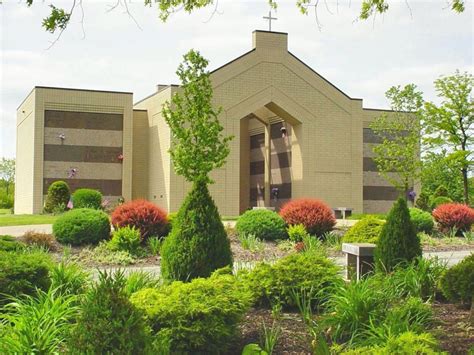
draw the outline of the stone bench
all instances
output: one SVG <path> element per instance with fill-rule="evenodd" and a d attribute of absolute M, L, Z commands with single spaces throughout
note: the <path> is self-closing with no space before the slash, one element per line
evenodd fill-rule
<path fill-rule="evenodd" d="M 354 280 L 352 279 L 360 280 L 360 278 L 370 272 L 374 270 L 374 252 L 376 245 L 369 243 L 342 243 L 342 250 L 346 255 L 346 279 L 349 280 Z"/>

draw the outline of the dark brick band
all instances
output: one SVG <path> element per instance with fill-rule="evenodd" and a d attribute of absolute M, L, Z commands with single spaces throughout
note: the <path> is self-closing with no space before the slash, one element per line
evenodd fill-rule
<path fill-rule="evenodd" d="M 399 197 L 401 193 L 395 187 L 389 186 L 363 186 L 363 200 L 383 200 L 394 201 Z"/>
<path fill-rule="evenodd" d="M 89 146 L 61 145 L 52 145 L 46 144 L 44 147 L 44 161 L 53 161 L 76 162 L 108 163 L 120 163 L 119 155 L 122 155 L 122 147 L 111 147 Z"/>
<path fill-rule="evenodd" d="M 46 194 L 49 186 L 54 182 L 59 180 L 64 181 L 68 184 L 72 192 L 80 188 L 89 188 L 99 190 L 103 195 L 108 196 L 122 196 L 122 180 L 109 180 L 87 179 L 66 179 L 44 178 L 43 181 L 43 193 Z"/>
<path fill-rule="evenodd" d="M 278 169 L 287 168 L 291 166 L 291 152 L 284 152 L 280 153 L 271 155 L 271 170 Z M 263 160 L 261 161 L 250 162 L 250 175 L 255 175 L 264 174 L 265 167 L 265 163 Z"/>
<path fill-rule="evenodd" d="M 63 128 L 84 129 L 104 130 L 123 131 L 123 115 L 121 114 L 100 113 L 78 112 L 67 111 L 45 110 L 45 127 Z"/>

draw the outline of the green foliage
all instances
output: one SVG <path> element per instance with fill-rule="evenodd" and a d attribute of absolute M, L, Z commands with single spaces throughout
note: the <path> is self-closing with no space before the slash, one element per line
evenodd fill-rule
<path fill-rule="evenodd" d="M 212 104 L 213 91 L 209 73 L 206 69 L 208 62 L 198 51 L 191 50 L 184 55 L 184 62 L 180 64 L 176 73 L 180 79 L 181 83 L 180 90 L 172 96 L 171 102 L 167 102 L 163 105 L 162 114 L 170 128 L 174 143 L 169 150 L 176 173 L 183 176 L 186 180 L 194 182 L 198 180 L 211 181 L 208 176 L 211 171 L 224 165 L 227 157 L 230 152 L 229 143 L 233 136 L 226 137 L 222 135 L 223 127 L 217 119 L 223 108 L 215 109 Z"/>
<path fill-rule="evenodd" d="M 147 288 L 158 288 L 161 284 L 160 278 L 150 273 L 142 271 L 134 271 L 130 273 L 126 278 L 126 282 L 124 288 L 125 293 L 130 297 L 134 293 Z"/>
<path fill-rule="evenodd" d="M 416 208 L 417 208 L 424 211 L 429 211 L 431 210 L 430 205 L 430 195 L 426 192 L 422 191 L 416 200 L 415 204 Z"/>
<path fill-rule="evenodd" d="M 15 237 L 7 235 L 0 235 L 0 251 L 19 251 L 25 248 L 24 244 L 19 242 Z"/>
<path fill-rule="evenodd" d="M 441 196 L 437 196 L 439 197 L 435 197 L 430 200 L 432 210 L 443 204 L 452 203 L 453 201 L 449 197 Z"/>
<path fill-rule="evenodd" d="M 150 250 L 153 255 L 158 255 L 160 252 L 162 245 L 163 241 L 164 240 L 158 237 L 152 237 L 148 239 L 147 243 Z"/>
<path fill-rule="evenodd" d="M 112 233 L 112 239 L 108 243 L 109 247 L 113 250 L 125 251 L 131 254 L 136 254 L 140 246 L 140 230 L 134 227 L 126 226 L 127 227 L 120 228 L 116 230 Z"/>
<path fill-rule="evenodd" d="M 97 210 L 102 208 L 102 194 L 98 191 L 93 189 L 81 188 L 83 189 L 78 189 L 73 193 L 72 197 L 73 207 L 76 209 L 84 208 L 97 209 Z"/>
<path fill-rule="evenodd" d="M 315 295 L 315 300 L 314 304 L 319 304 L 326 300 L 329 294 L 329 288 L 340 282 L 339 269 L 335 264 L 326 257 L 313 253 L 299 253 L 290 255 L 277 261 L 273 264 L 261 263 L 257 264 L 254 269 L 248 272 L 243 272 L 242 276 L 248 289 L 251 291 L 256 302 L 260 304 L 272 304 L 276 302 L 288 307 L 292 307 L 296 306 L 292 294 L 294 289 L 303 292 L 310 292 Z"/>
<path fill-rule="evenodd" d="M 249 210 L 239 217 L 236 223 L 236 229 L 239 234 L 251 234 L 260 239 L 269 240 L 282 239 L 286 237 L 286 224 L 283 219 L 276 212 L 265 209 L 258 209 L 256 210 Z"/>
<path fill-rule="evenodd" d="M 422 232 L 429 234 L 433 231 L 434 223 L 433 219 L 430 213 L 429 213 L 417 208 L 409 208 L 410 218 L 414 226 L 417 233 Z"/>
<path fill-rule="evenodd" d="M 232 254 L 230 248 L 230 243 L 221 220 L 217 208 L 203 179 L 194 183 L 191 191 L 186 198 L 179 211 L 170 234 L 165 240 L 161 249 L 161 264 L 162 276 L 167 280 L 179 280 L 186 281 L 198 277 L 207 277 L 215 270 L 232 264 Z"/>
<path fill-rule="evenodd" d="M 445 297 L 452 301 L 459 301 L 468 305 L 474 302 L 474 253 L 462 260 L 462 261 L 445 272 L 440 281 L 440 287 Z"/>
<path fill-rule="evenodd" d="M 405 261 L 409 262 L 422 254 L 420 240 L 416 233 L 415 228 L 410 219 L 410 215 L 405 198 L 400 197 L 393 206 L 382 229 L 377 246 L 375 250 L 375 258 L 377 269 L 381 270 L 390 271 L 399 263 Z"/>
<path fill-rule="evenodd" d="M 139 310 L 130 302 L 124 289 L 126 282 L 123 272 L 118 271 L 111 275 L 101 271 L 99 275 L 99 281 L 89 289 L 81 303 L 79 316 L 71 334 L 68 345 L 72 353 L 85 353 L 96 354 L 115 353 L 120 354 L 147 353 L 151 340 L 149 330 L 143 312 Z"/>
<path fill-rule="evenodd" d="M 298 224 L 294 225 L 290 225 L 287 230 L 287 233 L 290 240 L 294 242 L 299 242 L 303 241 L 303 239 L 309 235 L 304 225 L 302 224 Z"/>
<path fill-rule="evenodd" d="M 171 353 L 203 353 L 210 354 L 225 353 L 236 334 L 238 323 L 250 305 L 250 295 L 241 286 L 234 276 L 230 275 L 230 269 L 217 272 L 207 279 L 197 278 L 188 283 L 178 281 L 157 289 L 143 289 L 132 295 L 131 300 L 137 307 L 145 311 L 156 333 L 155 338 L 157 343 L 169 345 Z"/>
<path fill-rule="evenodd" d="M 53 234 L 61 244 L 81 245 L 88 244 L 96 244 L 102 240 L 108 239 L 110 235 L 110 222 L 107 214 L 101 211 L 87 208 L 82 208 L 80 209 L 74 209 L 65 213 L 58 218 L 53 225 Z"/>
<path fill-rule="evenodd" d="M 5 183 L 5 195 L 7 196 L 11 196 L 13 191 L 10 190 L 10 187 L 14 184 L 15 176 L 15 159 L 3 158 L 0 161 L 0 180 L 3 180 Z M 1 207 L 0 205 L 0 208 L 10 208 L 8 207 Z"/>
<path fill-rule="evenodd" d="M 268 353 L 261 348 L 260 345 L 253 343 L 249 344 L 248 344 L 243 348 L 242 355 L 268 355 Z"/>
<path fill-rule="evenodd" d="M 79 295 L 84 293 L 90 280 L 90 274 L 83 269 L 82 267 L 75 263 L 62 261 L 52 267 L 50 271 L 51 285 L 51 289 L 55 289 L 64 294 Z"/>
<path fill-rule="evenodd" d="M 344 235 L 342 239 L 343 243 L 372 243 L 377 244 L 382 228 L 386 222 L 375 217 L 369 215 L 360 220 L 347 231 Z"/>
<path fill-rule="evenodd" d="M 5 191 L 1 190 L 0 191 L 0 208 L 3 209 L 8 209 L 13 208 L 14 204 L 14 198 L 13 194 L 7 194 Z"/>
<path fill-rule="evenodd" d="M 49 16 L 43 19 L 42 25 L 47 32 L 54 33 L 58 29 L 63 30 L 67 27 L 72 13 L 67 12 L 63 9 L 50 4 L 51 12 Z"/>
<path fill-rule="evenodd" d="M 442 77 L 436 80 L 434 84 L 439 98 L 441 99 L 441 104 L 437 105 L 431 102 L 425 103 L 425 112 L 423 125 L 425 130 L 423 140 L 429 149 L 434 150 L 444 150 L 445 156 L 445 160 L 450 162 L 457 170 L 463 181 L 463 188 L 464 202 L 469 205 L 469 189 L 468 172 L 472 170 L 473 158 L 472 160 L 474 141 L 474 99 L 471 93 L 474 86 L 474 76 L 467 72 L 461 73 L 457 70 L 454 75 Z"/>
<path fill-rule="evenodd" d="M 51 288 L 47 293 L 39 289 L 35 297 L 25 296 L 11 299 L 12 302 L 5 306 L 0 313 L 0 353 L 5 354 L 57 354 L 62 352 L 68 333 L 78 309 L 75 303 L 77 297 L 62 294 Z"/>
<path fill-rule="evenodd" d="M 52 261 L 49 255 L 43 252 L 36 251 L 26 252 L 10 252 L 0 251 L 0 304 L 5 301 L 5 297 L 10 296 L 17 296 L 23 294 L 33 295 L 36 288 L 47 290 L 50 285 L 49 272 L 52 266 Z"/>
<path fill-rule="evenodd" d="M 128 252 L 127 251 L 113 250 L 109 247 L 107 241 L 101 241 L 99 245 L 93 248 L 84 248 L 81 252 L 77 258 L 81 263 L 86 264 L 117 265 L 127 265 L 134 264 L 136 261 L 135 257 Z"/>
<path fill-rule="evenodd" d="M 243 249 L 249 250 L 253 252 L 257 252 L 263 250 L 265 246 L 263 242 L 253 234 L 239 234 L 238 237 Z"/>
<path fill-rule="evenodd" d="M 49 186 L 45 203 L 44 208 L 45 213 L 51 213 L 58 208 L 63 207 L 65 208 L 68 203 L 70 199 L 70 189 L 67 183 L 63 181 L 55 181 Z"/>
<path fill-rule="evenodd" d="M 400 86 L 391 88 L 386 92 L 386 96 L 390 103 L 391 108 L 394 112 L 389 117 L 386 113 L 372 121 L 371 128 L 375 134 L 381 138 L 381 143 L 373 146 L 374 158 L 378 171 L 382 177 L 399 190 L 407 193 L 411 184 L 421 176 L 421 163 L 418 158 L 421 127 L 420 122 L 423 99 L 422 94 L 413 83 L 402 88 Z"/>

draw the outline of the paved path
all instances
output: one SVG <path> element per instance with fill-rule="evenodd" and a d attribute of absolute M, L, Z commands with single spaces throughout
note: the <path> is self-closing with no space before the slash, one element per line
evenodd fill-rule
<path fill-rule="evenodd" d="M 21 236 L 27 232 L 28 231 L 34 231 L 44 233 L 52 233 L 52 225 L 50 224 L 43 224 L 39 225 L 30 225 L 12 226 L 8 226 L 0 227 L 0 235 L 9 235 L 17 237 Z"/>

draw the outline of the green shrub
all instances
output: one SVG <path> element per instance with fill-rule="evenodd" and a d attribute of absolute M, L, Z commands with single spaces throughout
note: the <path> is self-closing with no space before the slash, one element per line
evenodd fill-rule
<path fill-rule="evenodd" d="M 302 224 L 298 224 L 294 225 L 290 225 L 287 230 L 288 236 L 291 241 L 295 242 L 299 242 L 303 241 L 303 239 L 309 235 L 304 225 Z"/>
<path fill-rule="evenodd" d="M 375 258 L 377 269 L 381 270 L 390 271 L 399 263 L 405 261 L 409 262 L 422 254 L 420 240 L 411 221 L 406 199 L 400 197 L 395 203 L 388 216 L 385 224 L 382 229 L 375 253 Z"/>
<path fill-rule="evenodd" d="M 70 189 L 67 183 L 63 181 L 55 181 L 49 186 L 45 203 L 44 208 L 45 213 L 51 213 L 59 208 L 63 208 L 65 209 L 70 199 Z"/>
<path fill-rule="evenodd" d="M 8 194 L 8 196 L 4 191 L 0 191 L 0 208 L 3 209 L 8 209 L 13 208 L 14 204 L 14 197 L 12 194 Z"/>
<path fill-rule="evenodd" d="M 158 287 L 162 284 L 160 278 L 150 273 L 142 271 L 134 271 L 129 273 L 126 278 L 126 282 L 124 288 L 125 293 L 130 297 L 134 293 L 140 290 L 147 288 L 153 288 Z"/>
<path fill-rule="evenodd" d="M 415 204 L 416 208 L 420 209 L 424 211 L 430 211 L 430 198 L 429 194 L 425 192 L 421 192 L 416 200 Z"/>
<path fill-rule="evenodd" d="M 221 220 L 216 206 L 210 195 L 205 181 L 198 181 L 193 184 L 193 188 L 186 198 L 178 213 L 177 217 L 173 222 L 173 227 L 171 232 L 166 238 L 160 251 L 161 255 L 161 268 L 163 277 L 167 280 L 179 280 L 186 281 L 198 277 L 207 277 L 215 270 L 232 264 L 232 254 L 230 248 L 230 243 Z"/>
<path fill-rule="evenodd" d="M 24 244 L 19 242 L 15 237 L 7 235 L 0 235 L 0 251 L 17 251 L 21 250 L 25 248 Z"/>
<path fill-rule="evenodd" d="M 51 289 L 56 289 L 60 292 L 64 294 L 78 295 L 84 293 L 90 280 L 90 274 L 77 264 L 72 262 L 65 262 L 63 261 L 53 266 L 50 271 L 51 285 Z"/>
<path fill-rule="evenodd" d="M 295 304 L 292 294 L 296 289 L 299 292 L 314 293 L 318 294 L 314 303 L 318 304 L 325 301 L 329 293 L 329 288 L 340 282 L 339 269 L 334 263 L 327 258 L 315 253 L 300 253 L 292 254 L 279 260 L 272 265 L 265 263 L 257 264 L 255 268 L 248 272 L 243 272 L 242 276 L 246 285 L 251 292 L 255 301 L 261 304 L 271 304 L 276 301 L 287 307 L 293 307 Z"/>
<path fill-rule="evenodd" d="M 417 334 L 413 332 L 406 332 L 395 337 L 391 337 L 388 341 L 384 349 L 386 355 L 393 354 L 407 354 L 428 355 L 443 354 L 442 352 L 438 352 L 438 344 L 435 338 L 432 334 L 426 333 Z"/>
<path fill-rule="evenodd" d="M 136 308 L 129 300 L 124 290 L 126 281 L 122 271 L 111 275 L 101 271 L 98 283 L 91 287 L 85 295 L 80 307 L 80 313 L 69 340 L 69 348 L 72 353 L 85 354 L 104 354 L 108 353 L 123 354 L 132 354 L 147 353 L 151 340 L 149 330 L 145 320 L 144 313 Z"/>
<path fill-rule="evenodd" d="M 5 306 L 0 314 L 0 354 L 56 354 L 63 353 L 65 343 L 73 321 L 77 313 L 76 296 L 64 295 L 52 289 L 45 292 L 40 289 L 34 297 L 28 296 L 19 297 L 11 300 L 12 302 Z"/>
<path fill-rule="evenodd" d="M 443 196 L 438 196 L 440 197 L 436 197 L 431 200 L 431 208 L 434 209 L 443 204 L 452 203 L 453 201 L 451 198 Z"/>
<path fill-rule="evenodd" d="M 83 188 L 82 189 L 78 189 L 73 193 L 72 198 L 73 206 L 76 210 L 76 208 L 81 208 L 102 209 L 102 194 L 98 190 Z"/>
<path fill-rule="evenodd" d="M 474 252 L 459 263 L 446 271 L 441 278 L 440 283 L 440 287 L 444 295 L 448 300 L 461 302 L 468 305 L 472 304 L 474 295 Z"/>
<path fill-rule="evenodd" d="M 36 288 L 47 290 L 50 285 L 49 272 L 52 266 L 52 261 L 49 255 L 43 252 L 36 251 L 28 252 L 10 252 L 0 251 L 0 304 L 4 301 L 6 296 L 18 296 L 22 294 L 34 294 Z"/>
<path fill-rule="evenodd" d="M 385 223 L 386 222 L 375 217 L 369 215 L 365 217 L 360 220 L 347 231 L 344 235 L 342 239 L 342 243 L 372 243 L 377 244 L 382 228 Z"/>
<path fill-rule="evenodd" d="M 193 354 L 197 353 L 214 354 L 226 353 L 232 341 L 235 337 L 238 323 L 250 305 L 250 295 L 243 289 L 234 276 L 219 270 L 207 279 L 197 278 L 188 283 L 178 281 L 158 289 L 144 289 L 131 296 L 131 302 L 139 308 L 145 311 L 156 334 L 155 339 L 158 344 L 168 344 L 170 353 L 186 353 Z"/>
<path fill-rule="evenodd" d="M 259 209 L 255 210 L 249 210 L 247 211 L 237 219 L 236 225 L 236 229 L 239 234 L 251 234 L 260 239 L 265 240 L 269 240 L 282 239 L 286 237 L 286 224 L 282 217 L 279 216 L 276 212 L 265 209 Z"/>
<path fill-rule="evenodd" d="M 417 208 L 410 208 L 409 210 L 410 214 L 410 218 L 414 226 L 417 233 L 422 232 L 424 232 L 428 234 L 431 234 L 433 230 L 434 224 L 433 218 L 432 217 L 430 213 Z"/>
<path fill-rule="evenodd" d="M 92 209 L 84 208 L 79 209 L 74 209 L 67 212 L 56 220 L 53 225 L 53 235 L 56 237 L 57 241 L 63 244 L 79 245 L 90 244 L 96 244 L 100 241 L 110 238 L 110 222 L 108 216 L 104 212 Z"/>
<path fill-rule="evenodd" d="M 127 251 L 132 254 L 135 254 L 140 246 L 140 230 L 133 227 L 128 226 L 126 227 L 120 228 L 116 230 L 112 233 L 112 238 L 109 242 L 109 247 L 113 250 Z"/>

